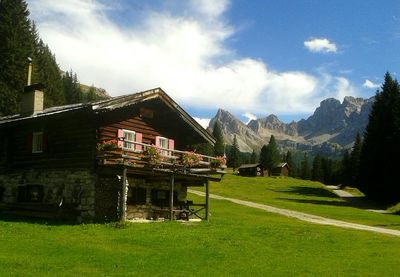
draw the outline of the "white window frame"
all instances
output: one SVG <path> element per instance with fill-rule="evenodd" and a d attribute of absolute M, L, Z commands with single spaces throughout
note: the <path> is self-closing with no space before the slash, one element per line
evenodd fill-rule
<path fill-rule="evenodd" d="M 168 149 L 169 145 L 169 139 L 165 137 L 160 137 L 162 136 L 158 137 L 159 141 L 159 147 L 162 148 L 161 150 L 161 154 L 165 156 L 168 156 L 170 152 L 171 151 L 165 150 L 164 149 Z M 165 148 L 162 144 L 163 141 L 166 142 L 166 146 Z"/>
<path fill-rule="evenodd" d="M 123 129 L 123 131 L 122 129 L 124 139 L 123 144 L 123 149 L 126 150 L 135 151 L 136 147 L 137 146 L 133 143 L 136 142 L 136 133 L 135 131 Z M 126 132 L 128 134 L 132 134 L 134 136 L 134 140 L 127 140 L 125 136 Z M 131 143 L 125 143 L 127 142 L 133 142 Z"/>
<path fill-rule="evenodd" d="M 42 131 L 40 132 L 33 132 L 32 137 L 32 153 L 42 153 L 43 151 L 43 133 Z"/>

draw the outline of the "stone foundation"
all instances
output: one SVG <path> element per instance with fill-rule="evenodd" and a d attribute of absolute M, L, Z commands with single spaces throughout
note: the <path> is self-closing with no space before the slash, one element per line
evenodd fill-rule
<path fill-rule="evenodd" d="M 59 207 L 75 211 L 77 215 L 77 220 L 85 220 L 93 218 L 95 214 L 94 200 L 95 194 L 95 186 L 96 178 L 94 174 L 87 170 L 69 170 L 57 171 L 35 170 L 14 171 L 16 172 L 5 175 L 0 175 L 0 185 L 3 189 L 2 197 L 0 200 L 4 205 L 11 204 L 17 204 L 21 202 L 27 203 L 31 202 L 38 205 L 43 204 L 49 207 Z M 33 188 L 37 189 L 34 191 L 23 188 Z M 22 192 L 27 195 L 22 196 Z M 21 197 L 24 197 L 22 202 Z"/>

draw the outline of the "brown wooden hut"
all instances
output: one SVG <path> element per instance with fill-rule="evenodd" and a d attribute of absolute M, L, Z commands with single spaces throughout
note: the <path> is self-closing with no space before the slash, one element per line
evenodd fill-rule
<path fill-rule="evenodd" d="M 243 176 L 256 177 L 264 176 L 264 169 L 262 165 L 260 164 L 243 164 L 238 168 L 239 174 L 239 175 Z"/>
<path fill-rule="evenodd" d="M 289 168 L 287 163 L 279 163 L 272 171 L 272 175 L 275 176 L 288 176 L 289 174 Z"/>
<path fill-rule="evenodd" d="M 193 149 L 193 145 L 200 143 L 215 143 L 215 139 L 160 88 L 92 103 L 77 104 L 43 109 L 43 94 L 37 84 L 26 87 L 20 114 L 0 118 L 0 211 L 35 216 L 53 216 L 72 217 L 81 220 L 94 220 L 103 221 L 140 218 L 165 218 L 174 219 L 199 215 L 198 210 L 205 210 L 204 218 L 208 219 L 208 180 L 219 181 L 224 172 L 210 166 L 213 157 L 199 155 L 188 151 Z M 187 189 L 191 186 L 203 186 L 207 190 L 204 203 L 193 203 L 187 199 Z M 188 163 L 191 158 L 194 162 Z"/>

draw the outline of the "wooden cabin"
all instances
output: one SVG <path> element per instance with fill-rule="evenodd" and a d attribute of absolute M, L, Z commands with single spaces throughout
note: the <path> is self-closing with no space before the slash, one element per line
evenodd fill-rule
<path fill-rule="evenodd" d="M 289 168 L 288 164 L 284 162 L 285 163 L 279 163 L 272 171 L 272 175 L 275 176 L 288 176 L 289 174 Z"/>
<path fill-rule="evenodd" d="M 260 164 L 243 164 L 238 168 L 239 174 L 240 176 L 257 177 L 264 176 L 264 169 L 262 165 Z"/>
<path fill-rule="evenodd" d="M 200 216 L 208 220 L 208 184 L 210 180 L 219 181 L 225 173 L 219 168 L 210 167 L 215 158 L 193 153 L 194 145 L 201 143 L 215 143 L 215 139 L 160 88 L 92 103 L 84 103 L 43 109 L 43 94 L 37 85 L 27 86 L 24 94 L 20 114 L 0 118 L 0 211 L 35 216 L 57 216 L 82 220 L 110 221 L 140 218 L 147 219 L 167 218 L 172 219 Z M 187 188 L 192 186 L 205 187 L 207 193 L 203 203 L 194 203 L 187 198 Z M 198 210 L 204 210 L 201 216 Z"/>

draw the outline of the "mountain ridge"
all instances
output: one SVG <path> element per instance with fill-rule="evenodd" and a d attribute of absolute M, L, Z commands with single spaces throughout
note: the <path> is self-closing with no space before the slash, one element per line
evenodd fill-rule
<path fill-rule="evenodd" d="M 363 133 L 368 122 L 368 116 L 375 98 L 373 97 L 367 99 L 345 96 L 342 102 L 334 98 L 328 98 L 321 101 L 319 106 L 315 109 L 314 113 L 307 118 L 287 123 L 282 122 L 276 115 L 272 114 L 262 118 L 252 120 L 246 124 L 241 121 L 228 111 L 222 109 L 218 109 L 217 113 L 210 121 L 208 129 L 212 129 L 217 120 L 221 127 L 225 142 L 230 145 L 233 141 L 233 136 L 236 135 L 240 151 L 249 152 L 255 150 L 259 150 L 263 145 L 268 143 L 270 136 L 274 135 L 281 149 L 306 150 L 310 150 L 319 153 L 332 154 L 347 148 L 351 147 L 357 132 Z"/>

